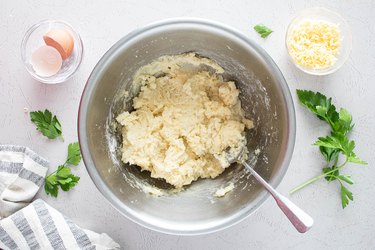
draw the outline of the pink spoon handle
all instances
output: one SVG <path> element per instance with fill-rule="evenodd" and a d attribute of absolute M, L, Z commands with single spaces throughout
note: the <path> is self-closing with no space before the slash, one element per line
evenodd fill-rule
<path fill-rule="evenodd" d="M 277 204 L 293 225 L 297 230 L 298 232 L 303 233 L 307 232 L 311 228 L 313 224 L 313 219 L 306 213 L 287 198 L 280 194 L 261 177 L 250 165 L 243 161 L 243 164 L 253 175 L 267 190 L 271 194 L 275 200 Z"/>

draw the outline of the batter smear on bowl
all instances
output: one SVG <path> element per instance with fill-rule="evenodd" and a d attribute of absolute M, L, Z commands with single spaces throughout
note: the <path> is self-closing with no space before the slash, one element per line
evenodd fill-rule
<path fill-rule="evenodd" d="M 137 165 L 143 170 L 151 172 L 151 178 L 162 178 L 179 189 L 190 184 L 199 178 L 215 178 L 220 174 L 231 164 L 227 161 L 231 155 L 237 157 L 241 151 L 245 159 L 247 155 L 245 129 L 253 128 L 253 122 L 245 117 L 239 98 L 239 91 L 233 81 L 224 81 L 221 75 L 224 71 L 222 67 L 210 59 L 199 57 L 192 53 L 171 56 L 163 56 L 149 64 L 138 69 L 133 78 L 133 86 L 140 86 L 140 92 L 133 100 L 134 111 L 121 113 L 116 119 L 122 126 L 123 143 L 122 148 L 122 162 Z"/>

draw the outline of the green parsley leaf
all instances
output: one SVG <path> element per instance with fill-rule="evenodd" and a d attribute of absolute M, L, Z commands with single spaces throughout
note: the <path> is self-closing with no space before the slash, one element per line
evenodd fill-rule
<path fill-rule="evenodd" d="M 55 184 L 53 184 L 46 179 L 44 187 L 45 191 L 47 194 L 52 196 L 53 197 L 57 197 L 58 193 L 58 186 Z"/>
<path fill-rule="evenodd" d="M 329 182 L 333 181 L 337 179 L 339 175 L 339 170 L 335 167 L 334 166 L 331 168 L 329 167 L 323 168 L 323 173 L 325 173 L 326 174 L 325 179 Z"/>
<path fill-rule="evenodd" d="M 80 178 L 80 177 L 76 176 L 72 174 L 70 168 L 63 165 L 62 165 L 58 167 L 58 168 L 55 172 L 47 176 L 45 180 L 45 189 L 46 193 L 54 197 L 57 197 L 58 193 L 58 186 L 59 188 L 60 186 L 63 191 L 67 191 L 69 190 L 76 185 Z"/>
<path fill-rule="evenodd" d="M 56 179 L 56 175 L 52 174 L 53 175 L 49 175 L 46 177 L 46 181 L 52 185 L 56 185 L 57 183 Z"/>
<path fill-rule="evenodd" d="M 336 141 L 339 141 L 341 148 L 342 152 L 348 157 L 352 155 L 353 155 L 353 151 L 355 147 L 355 143 L 353 140 L 349 140 L 345 135 L 338 133 L 332 133 L 332 136 L 338 140 Z"/>
<path fill-rule="evenodd" d="M 355 147 L 355 142 L 353 141 L 349 141 L 348 138 L 344 135 L 337 133 L 332 133 L 331 136 L 321 137 L 318 138 L 318 141 L 315 142 L 314 145 L 319 146 L 321 146 L 335 150 L 339 150 L 345 155 L 348 157 L 352 156 L 356 156 L 353 154 L 353 150 Z"/>
<path fill-rule="evenodd" d="M 348 162 L 354 163 L 358 164 L 367 165 L 368 163 L 358 158 L 354 152 L 351 152 L 350 156 L 348 158 Z"/>
<path fill-rule="evenodd" d="M 336 107 L 332 103 L 332 98 L 328 98 L 324 95 L 320 93 L 307 90 L 297 90 L 297 95 L 301 104 L 307 108 L 320 119 L 327 122 L 330 126 L 332 130 L 330 135 L 318 138 L 314 145 L 318 146 L 321 153 L 328 164 L 322 169 L 323 174 L 313 178 L 300 185 L 292 190 L 291 194 L 299 190 L 313 182 L 323 177 L 329 182 L 337 180 L 341 186 L 341 191 L 342 207 L 344 208 L 348 205 L 349 200 L 353 200 L 353 194 L 341 183 L 344 182 L 351 185 L 355 182 L 351 178 L 351 176 L 339 174 L 340 169 L 345 166 L 348 162 L 366 165 L 368 163 L 360 159 L 359 159 L 353 151 L 355 148 L 355 142 L 348 139 L 348 133 L 353 129 L 352 116 L 346 109 L 341 108 L 339 112 L 336 111 Z M 338 163 L 341 154 L 346 158 L 345 162 L 340 165 Z"/>
<path fill-rule="evenodd" d="M 339 174 L 339 170 L 337 167 L 333 166 L 332 168 L 326 167 L 327 168 L 323 168 L 323 173 L 325 173 L 326 174 L 325 179 L 329 182 L 331 182 L 335 180 L 340 180 L 345 182 L 351 185 L 355 183 L 354 182 L 349 175 L 345 176 L 346 175 L 341 175 Z"/>
<path fill-rule="evenodd" d="M 354 124 L 352 124 L 352 117 L 350 113 L 346 110 L 342 108 L 341 107 L 339 114 L 339 118 L 334 125 L 334 131 L 337 133 L 346 134 L 351 131 L 354 126 Z"/>
<path fill-rule="evenodd" d="M 269 35 L 274 31 L 262 24 L 257 24 L 259 25 L 254 26 L 254 30 L 261 35 L 262 38 L 265 38 L 269 36 Z"/>
<path fill-rule="evenodd" d="M 63 191 L 68 191 L 76 185 L 81 178 L 72 174 L 71 170 L 66 164 L 76 165 L 80 162 L 81 158 L 80 150 L 78 142 L 69 144 L 68 149 L 68 154 L 67 161 L 62 165 L 58 166 L 57 170 L 49 175 L 45 179 L 45 183 L 44 188 L 46 193 L 57 198 L 59 186 Z"/>
<path fill-rule="evenodd" d="M 297 95 L 302 105 L 306 107 L 312 112 L 317 115 L 318 119 L 324 120 L 333 128 L 335 123 L 339 120 L 339 113 L 337 113 L 335 106 L 331 103 L 332 99 L 327 97 L 320 93 L 306 90 L 297 90 Z"/>
<path fill-rule="evenodd" d="M 71 170 L 70 168 L 63 165 L 60 165 L 58 168 L 57 173 L 56 171 L 56 175 L 60 180 L 60 178 L 63 179 L 68 178 L 69 175 L 71 175 Z"/>
<path fill-rule="evenodd" d="M 318 140 L 312 145 L 319 146 L 320 146 L 333 149 L 335 150 L 337 149 L 342 150 L 342 146 L 340 142 L 336 137 L 331 136 L 328 136 L 324 137 L 319 137 Z"/>
<path fill-rule="evenodd" d="M 62 138 L 63 140 L 62 133 L 62 128 L 60 123 L 56 116 L 52 116 L 52 113 L 48 110 L 47 109 L 43 112 L 44 111 L 36 111 L 30 112 L 30 117 L 32 122 L 37 126 L 37 130 L 39 131 L 45 136 L 50 139 L 54 139 L 58 137 Z"/>
<path fill-rule="evenodd" d="M 69 164 L 77 166 L 81 160 L 81 157 L 80 146 L 78 142 L 73 143 L 69 144 L 68 149 L 68 156 L 66 162 L 68 164 Z"/>
<path fill-rule="evenodd" d="M 331 99 L 329 99 L 320 93 L 319 92 L 315 93 L 312 91 L 305 90 L 301 90 L 297 89 L 297 95 L 301 104 L 308 108 L 310 111 L 321 117 L 325 117 L 328 110 L 332 104 L 331 103 Z"/>
<path fill-rule="evenodd" d="M 351 176 L 347 175 L 348 176 L 340 175 L 339 174 L 338 178 L 343 181 L 351 185 L 355 183 L 354 182 L 351 178 Z"/>
<path fill-rule="evenodd" d="M 339 155 L 340 151 L 339 149 L 326 147 L 322 146 L 319 147 L 321 153 L 324 157 L 328 163 L 329 163 L 337 159 Z"/>
<path fill-rule="evenodd" d="M 342 208 L 344 208 L 349 204 L 349 200 L 353 201 L 353 195 L 342 183 L 341 185 L 341 192 L 342 204 Z"/>
<path fill-rule="evenodd" d="M 63 191 L 68 191 L 76 185 L 80 179 L 80 177 L 74 175 L 70 175 L 66 180 L 59 182 L 60 183 L 60 187 L 61 187 Z"/>
<path fill-rule="evenodd" d="M 315 93 L 311 91 L 303 90 L 297 90 L 297 94 L 302 105 L 303 105 L 318 116 L 319 119 L 324 120 L 330 125 L 334 132 L 343 134 L 345 135 L 352 130 L 354 124 L 352 124 L 352 117 L 350 113 L 345 109 L 341 108 L 339 114 L 336 110 L 336 107 L 332 103 L 332 98 L 328 98 L 322 94 L 318 92 Z"/>

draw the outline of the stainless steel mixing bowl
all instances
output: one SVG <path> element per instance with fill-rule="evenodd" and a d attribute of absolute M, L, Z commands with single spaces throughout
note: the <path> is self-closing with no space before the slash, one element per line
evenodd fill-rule
<path fill-rule="evenodd" d="M 180 193 L 168 192 L 172 188 L 161 180 L 151 179 L 148 172 L 141 172 L 137 166 L 131 166 L 121 163 L 119 149 L 121 138 L 113 120 L 122 110 L 131 110 L 131 97 L 124 97 L 124 91 L 130 88 L 133 75 L 137 69 L 162 55 L 170 55 L 193 51 L 200 55 L 217 61 L 227 72 L 222 76 L 227 80 L 234 80 L 241 91 L 240 98 L 247 117 L 254 121 L 255 128 L 247 132 L 248 146 L 250 152 L 250 161 L 258 172 L 275 187 L 279 184 L 287 169 L 293 150 L 295 139 L 295 114 L 292 99 L 284 77 L 270 56 L 258 45 L 233 29 L 223 25 L 200 19 L 174 19 L 156 23 L 131 33 L 119 41 L 101 58 L 88 79 L 80 104 L 78 124 L 79 140 L 85 165 L 96 186 L 112 205 L 130 219 L 148 228 L 162 232 L 181 235 L 203 234 L 219 230 L 233 225 L 252 213 L 270 196 L 241 165 L 233 165 L 217 178 L 212 180 L 198 180 Z M 231 183 L 235 184 L 235 189 L 221 198 L 213 197 L 216 190 Z M 158 197 L 145 192 L 146 186 L 153 186 L 166 191 L 165 195 Z"/>

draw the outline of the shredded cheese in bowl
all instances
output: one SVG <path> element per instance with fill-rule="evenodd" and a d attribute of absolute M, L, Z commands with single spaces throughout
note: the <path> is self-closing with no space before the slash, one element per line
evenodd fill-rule
<path fill-rule="evenodd" d="M 351 49 L 351 38 L 350 29 L 345 20 L 339 14 L 323 8 L 313 8 L 304 11 L 291 22 L 288 29 L 286 37 L 286 43 L 288 52 L 292 60 L 299 69 L 311 74 L 322 75 L 332 73 L 342 66 L 349 56 Z"/>
<path fill-rule="evenodd" d="M 306 19 L 297 24 L 291 29 L 287 39 L 288 49 L 290 54 L 295 61 L 295 62 L 304 67 L 314 69 L 325 69 L 334 65 L 337 61 L 337 56 L 339 52 L 340 42 L 340 32 L 338 24 L 333 23 L 321 20 L 312 20 Z"/>

